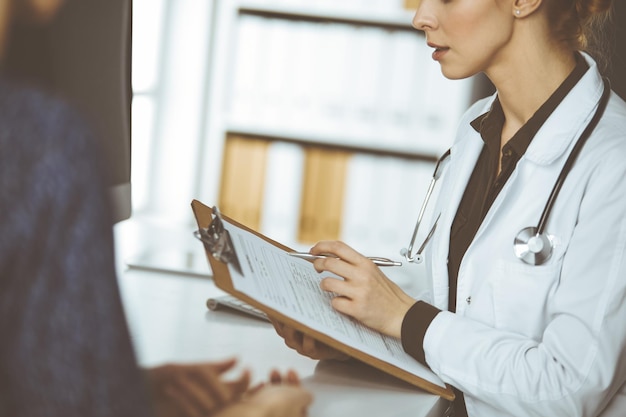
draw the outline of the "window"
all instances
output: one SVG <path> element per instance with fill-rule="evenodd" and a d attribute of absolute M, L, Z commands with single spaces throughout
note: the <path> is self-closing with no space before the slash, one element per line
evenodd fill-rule
<path fill-rule="evenodd" d="M 134 215 L 164 216 L 170 221 L 184 221 L 191 215 L 189 205 L 195 189 L 199 147 L 204 121 L 204 107 L 210 42 L 214 2 L 205 0 L 134 0 L 133 5 L 133 131 L 132 168 Z"/>

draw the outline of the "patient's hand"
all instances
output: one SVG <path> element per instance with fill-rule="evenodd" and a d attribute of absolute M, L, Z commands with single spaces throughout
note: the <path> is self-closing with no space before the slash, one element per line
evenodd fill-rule
<path fill-rule="evenodd" d="M 157 367 L 146 370 L 148 385 L 154 408 L 158 417 L 190 417 L 211 415 L 227 405 L 238 401 L 249 388 L 250 376 L 249 371 L 244 371 L 236 379 L 229 381 L 223 380 L 223 374 L 234 367 L 236 359 L 224 360 L 226 361 L 197 364 L 170 364 Z"/>
<path fill-rule="evenodd" d="M 309 406 L 313 399 L 310 393 L 299 386 L 286 384 L 278 385 L 274 384 L 264 386 L 250 395 L 245 397 L 238 402 L 224 408 L 213 417 L 305 417 Z"/>
<path fill-rule="evenodd" d="M 230 381 L 224 380 L 223 374 L 234 367 L 236 360 L 231 359 L 219 362 L 183 365 L 175 364 L 165 365 L 146 370 L 150 392 L 155 410 L 158 417 L 286 417 L 305 416 L 312 399 L 311 393 L 300 387 L 299 377 L 293 370 L 283 375 L 275 370 L 271 372 L 268 383 L 258 385 L 250 389 L 250 375 L 248 371 L 241 372 L 240 376 Z"/>
<path fill-rule="evenodd" d="M 312 395 L 307 391 L 300 387 L 300 381 L 298 375 L 293 371 L 289 371 L 285 375 L 281 375 L 278 371 L 272 371 L 270 378 L 269 384 L 263 384 L 250 390 L 237 402 L 223 408 L 215 417 L 303 417 L 307 415 L 307 410 L 313 399 Z"/>

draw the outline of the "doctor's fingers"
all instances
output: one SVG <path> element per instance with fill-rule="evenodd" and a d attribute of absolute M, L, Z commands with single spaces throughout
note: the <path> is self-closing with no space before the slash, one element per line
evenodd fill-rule
<path fill-rule="evenodd" d="M 309 336 L 304 335 L 303 340 L 303 344 L 302 349 L 305 355 L 310 357 L 314 359 L 323 360 L 333 359 L 334 360 L 345 360 L 349 359 L 349 356 Z"/>
<path fill-rule="evenodd" d="M 323 254 L 329 254 L 334 255 L 351 264 L 357 264 L 367 258 L 342 241 L 321 241 L 317 243 L 310 249 L 310 253 L 318 255 Z"/>
<path fill-rule="evenodd" d="M 365 314 L 372 307 L 372 303 L 377 303 L 378 299 L 372 299 L 368 292 L 374 291 L 360 285 L 333 278 L 325 278 L 320 283 L 320 289 L 336 294 L 331 301 L 331 306 L 337 311 L 361 321 L 367 318 Z"/>
<path fill-rule="evenodd" d="M 285 324 L 274 319 L 270 319 L 277 332 L 284 340 L 286 345 L 301 354 L 316 359 L 324 359 L 345 360 L 349 359 L 349 356 L 332 348 L 331 347 L 308 336 L 306 336 L 301 332 Z"/>
<path fill-rule="evenodd" d="M 358 291 L 362 291 L 359 284 L 344 280 L 336 278 L 330 277 L 321 279 L 319 286 L 323 291 L 334 293 L 338 296 L 349 298 L 353 298 Z"/>
<path fill-rule="evenodd" d="M 281 334 L 284 339 L 286 345 L 291 348 L 301 353 L 302 346 L 303 342 L 303 333 L 293 328 L 285 325 L 282 329 L 282 334 Z"/>
<path fill-rule="evenodd" d="M 276 332 L 279 336 L 284 338 L 283 333 L 283 329 L 285 325 L 281 322 L 271 317 L 268 317 L 269 320 L 274 327 L 274 328 Z"/>
<path fill-rule="evenodd" d="M 381 273 L 378 267 L 369 259 L 359 255 L 355 262 L 350 262 L 343 259 L 331 257 L 318 259 L 312 262 L 317 272 L 330 272 L 339 276 L 348 281 L 358 281 L 367 280 L 380 274 Z"/>
<path fill-rule="evenodd" d="M 370 327 L 388 334 L 395 335 L 399 334 L 398 324 L 415 301 L 398 286 L 380 273 L 380 277 L 374 277 L 369 281 L 362 281 L 348 282 L 332 278 L 325 278 L 320 283 L 320 289 L 339 295 L 332 299 L 331 304 L 334 309 L 357 320 Z"/>
<path fill-rule="evenodd" d="M 371 298 L 368 295 L 368 289 L 358 285 L 334 278 L 325 278 L 320 283 L 320 288 L 335 295 L 331 301 L 332 307 L 339 312 L 360 320 L 362 316 L 357 312 L 367 308 Z"/>
<path fill-rule="evenodd" d="M 301 354 L 310 358 L 319 360 L 328 359 L 336 359 L 343 360 L 347 358 L 346 355 L 315 339 L 297 330 L 287 326 L 283 327 L 283 335 L 286 345 Z"/>

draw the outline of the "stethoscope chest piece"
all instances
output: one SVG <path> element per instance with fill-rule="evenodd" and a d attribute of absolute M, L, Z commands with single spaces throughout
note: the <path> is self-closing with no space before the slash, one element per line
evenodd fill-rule
<path fill-rule="evenodd" d="M 554 238 L 544 233 L 544 228 L 546 224 L 554 203 L 566 178 L 570 171 L 582 148 L 598 123 L 608 103 L 610 95 L 610 86 L 609 82 L 606 78 L 604 81 L 604 90 L 594 115 L 589 123 L 575 144 L 566 161 L 554 185 L 540 219 L 537 227 L 528 227 L 521 230 L 515 238 L 514 243 L 514 251 L 517 257 L 528 265 L 542 265 L 551 257 L 554 245 Z"/>
<path fill-rule="evenodd" d="M 537 233 L 537 227 L 528 227 L 521 230 L 515 238 L 514 243 L 514 250 L 517 257 L 524 262 L 530 265 L 542 265 L 551 257 L 553 248 L 553 241 L 552 237 L 544 233 Z"/>
<path fill-rule="evenodd" d="M 520 231 L 514 240 L 514 253 L 520 260 L 529 265 L 542 265 L 548 261 L 552 254 L 555 240 L 559 239 L 544 232 L 551 210 L 564 182 L 568 175 L 580 151 L 598 123 L 608 103 L 611 91 L 608 79 L 604 79 L 604 90 L 594 115 L 589 123 L 575 143 L 560 172 L 547 201 L 538 223 L 536 227 L 526 227 Z M 409 247 L 400 251 L 408 262 L 420 263 L 423 259 L 422 252 L 434 233 L 439 219 L 440 213 L 417 253 L 413 254 L 413 248 L 424 213 L 435 183 L 441 174 L 440 168 L 451 154 L 449 149 L 437 162 L 433 176 L 419 213 L 418 218 Z"/>

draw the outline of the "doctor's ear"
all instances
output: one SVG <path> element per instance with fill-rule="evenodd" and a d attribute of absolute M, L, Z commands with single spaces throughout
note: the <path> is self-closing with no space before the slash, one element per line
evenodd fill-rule
<path fill-rule="evenodd" d="M 523 18 L 528 16 L 532 14 L 538 10 L 543 2 L 543 0 L 514 0 L 512 14 L 517 18 Z"/>

